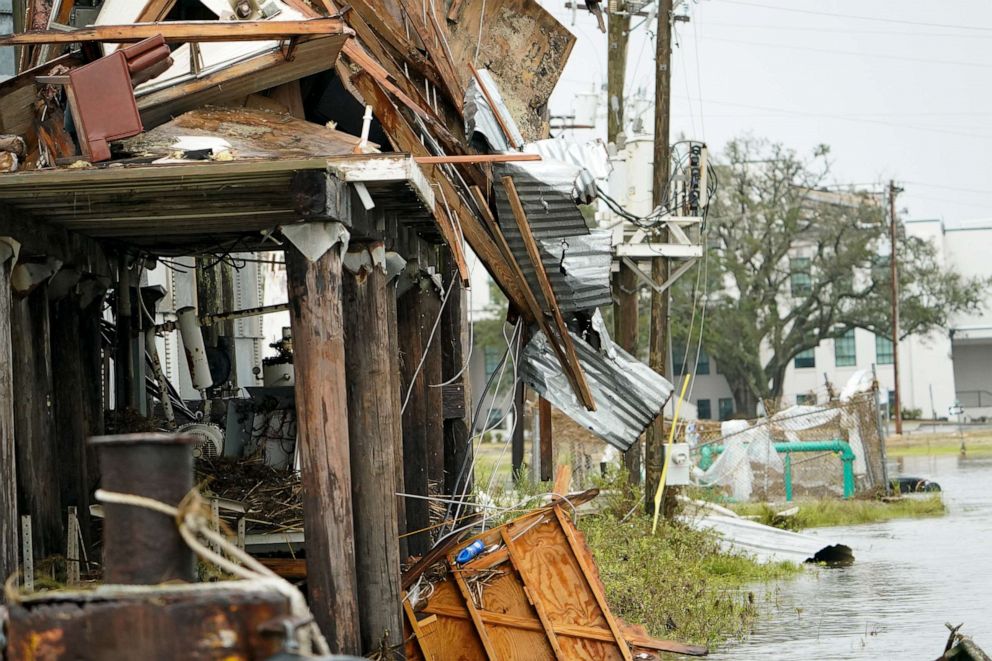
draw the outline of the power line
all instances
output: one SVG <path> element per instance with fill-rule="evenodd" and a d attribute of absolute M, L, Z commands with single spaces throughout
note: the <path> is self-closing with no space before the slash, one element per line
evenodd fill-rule
<path fill-rule="evenodd" d="M 771 112 L 812 118 L 828 118 L 851 122 L 885 126 L 891 128 L 905 128 L 924 132 L 928 132 L 972 138 L 992 139 L 992 135 L 981 134 L 970 132 L 958 131 L 890 122 L 890 121 L 868 119 L 864 118 L 860 119 L 842 115 L 801 111 L 797 110 L 745 104 L 707 99 L 705 103 L 713 105 L 719 105 Z"/>
<path fill-rule="evenodd" d="M 960 38 L 977 39 L 991 39 L 992 35 L 978 34 L 969 34 L 950 32 L 895 31 L 887 30 L 860 30 L 845 28 L 832 28 L 805 26 L 785 26 L 712 22 L 707 22 L 708 26 L 753 30 L 773 30 L 779 32 L 791 32 L 800 31 L 822 33 L 857 35 L 913 36 L 918 37 Z"/>
<path fill-rule="evenodd" d="M 992 190 L 986 189 L 976 189 L 941 185 L 929 183 L 910 181 L 906 181 L 903 183 L 911 184 L 915 186 L 919 186 L 954 191 L 987 195 L 992 195 Z"/>
<path fill-rule="evenodd" d="M 844 14 L 801 9 L 779 6 L 769 5 L 741 0 L 717 0 L 717 2 L 795 13 L 878 22 L 884 23 L 955 29 L 989 32 L 992 32 L 992 27 L 986 26 L 979 26 L 933 23 L 890 18 Z"/>
<path fill-rule="evenodd" d="M 941 65 L 959 67 L 971 67 L 989 69 L 992 65 L 976 62 L 939 60 L 873 53 L 868 53 L 801 46 L 774 43 L 750 41 L 716 37 L 703 36 L 699 39 L 761 47 L 780 48 L 820 53 L 832 55 L 842 55 L 860 57 L 867 57 L 910 62 L 920 64 Z"/>

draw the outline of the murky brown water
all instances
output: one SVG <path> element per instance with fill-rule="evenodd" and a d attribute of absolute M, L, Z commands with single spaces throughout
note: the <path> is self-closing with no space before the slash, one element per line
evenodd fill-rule
<path fill-rule="evenodd" d="M 970 635 L 987 651 L 992 650 L 992 456 L 965 458 L 943 456 L 905 458 L 900 465 L 900 474 L 926 477 L 940 482 L 950 512 L 943 518 L 893 521 L 887 523 L 829 529 L 830 538 L 851 545 L 858 560 L 851 567 L 813 570 L 801 577 L 774 586 L 755 630 L 745 642 L 729 645 L 709 657 L 715 659 L 839 660 L 844 659 L 935 659 L 941 654 L 948 633 L 943 623 L 964 624 L 962 632 Z M 756 587 L 756 597 L 766 588 Z"/>

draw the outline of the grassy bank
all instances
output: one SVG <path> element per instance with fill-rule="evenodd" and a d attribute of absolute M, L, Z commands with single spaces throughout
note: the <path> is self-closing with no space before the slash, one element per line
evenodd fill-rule
<path fill-rule="evenodd" d="M 712 645 L 745 635 L 750 629 L 757 614 L 754 595 L 735 590 L 746 584 L 789 577 L 804 570 L 791 563 L 762 565 L 744 557 L 721 553 L 715 536 L 672 523 L 661 524 L 657 535 L 651 536 L 651 519 L 638 515 L 622 523 L 614 514 L 604 513 L 580 518 L 579 523 L 595 556 L 611 607 L 615 613 L 630 623 L 643 624 L 651 635 L 692 643 Z"/>
<path fill-rule="evenodd" d="M 877 500 L 837 500 L 831 499 L 769 505 L 764 503 L 741 503 L 727 505 L 741 516 L 753 516 L 763 523 L 796 530 L 819 527 L 873 523 L 899 518 L 912 518 L 942 516 L 946 510 L 940 495 L 935 494 L 925 497 L 910 497 L 888 502 Z M 793 516 L 779 518 L 776 513 L 795 506 L 799 506 L 799 512 Z"/>
<path fill-rule="evenodd" d="M 888 439 L 886 446 L 889 457 L 937 455 L 953 455 L 961 453 L 963 443 L 966 454 L 987 454 L 992 453 L 992 430 L 980 430 L 966 431 L 961 434 L 955 433 L 944 433 L 930 434 L 919 431 L 899 436 L 893 436 Z"/>

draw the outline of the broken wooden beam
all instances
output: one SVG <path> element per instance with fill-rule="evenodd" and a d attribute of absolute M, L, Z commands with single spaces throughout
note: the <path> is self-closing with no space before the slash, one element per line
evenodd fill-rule
<path fill-rule="evenodd" d="M 431 156 L 415 157 L 416 162 L 422 164 L 457 164 L 480 163 L 514 162 L 521 161 L 542 161 L 541 154 L 518 153 L 520 154 L 476 154 L 454 155 Z"/>
<path fill-rule="evenodd" d="M 511 176 L 503 176 L 502 182 L 507 194 L 520 233 L 533 267 L 546 304 L 551 314 L 557 337 L 547 336 L 554 347 L 560 342 L 560 347 L 563 352 L 562 368 L 569 380 L 576 395 L 586 408 L 591 411 L 597 408 L 581 366 L 569 331 L 562 315 L 545 269 L 522 204 Z"/>
<path fill-rule="evenodd" d="M 39 30 L 14 34 L 0 35 L 0 45 L 66 44 L 88 42 L 132 43 L 160 35 L 169 43 L 257 41 L 354 34 L 341 18 L 315 18 L 306 20 L 284 21 L 169 21 L 123 25 L 92 26 L 70 30 Z"/>

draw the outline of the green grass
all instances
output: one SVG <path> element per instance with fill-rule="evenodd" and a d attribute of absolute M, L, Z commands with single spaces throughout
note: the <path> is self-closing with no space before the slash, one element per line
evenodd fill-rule
<path fill-rule="evenodd" d="M 904 498 L 890 502 L 875 500 L 842 500 L 828 499 L 771 505 L 764 503 L 749 503 L 727 504 L 731 509 L 743 516 L 756 516 L 759 522 L 795 530 L 818 527 L 874 523 L 899 518 L 912 518 L 942 516 L 946 510 L 940 495 L 935 495 L 919 498 Z M 795 506 L 799 506 L 799 513 L 790 517 L 777 517 L 776 513 Z"/>
<path fill-rule="evenodd" d="M 749 632 L 758 613 L 754 594 L 737 589 L 744 585 L 790 577 L 803 570 L 793 563 L 760 564 L 746 557 L 729 555 L 721 551 L 715 534 L 693 530 L 680 524 L 666 522 L 660 525 L 657 535 L 652 536 L 650 519 L 639 514 L 623 522 L 610 512 L 581 518 L 578 524 L 585 534 L 598 566 L 612 611 L 627 622 L 643 625 L 652 636 L 697 644 L 716 645 L 728 639 L 739 639 Z"/>
<path fill-rule="evenodd" d="M 886 443 L 888 457 L 922 456 L 935 455 L 955 455 L 960 453 L 963 443 L 967 455 L 987 454 L 992 453 L 992 434 L 987 430 L 968 430 L 961 434 L 955 433 L 947 433 L 929 434 L 922 432 L 892 437 Z"/>

